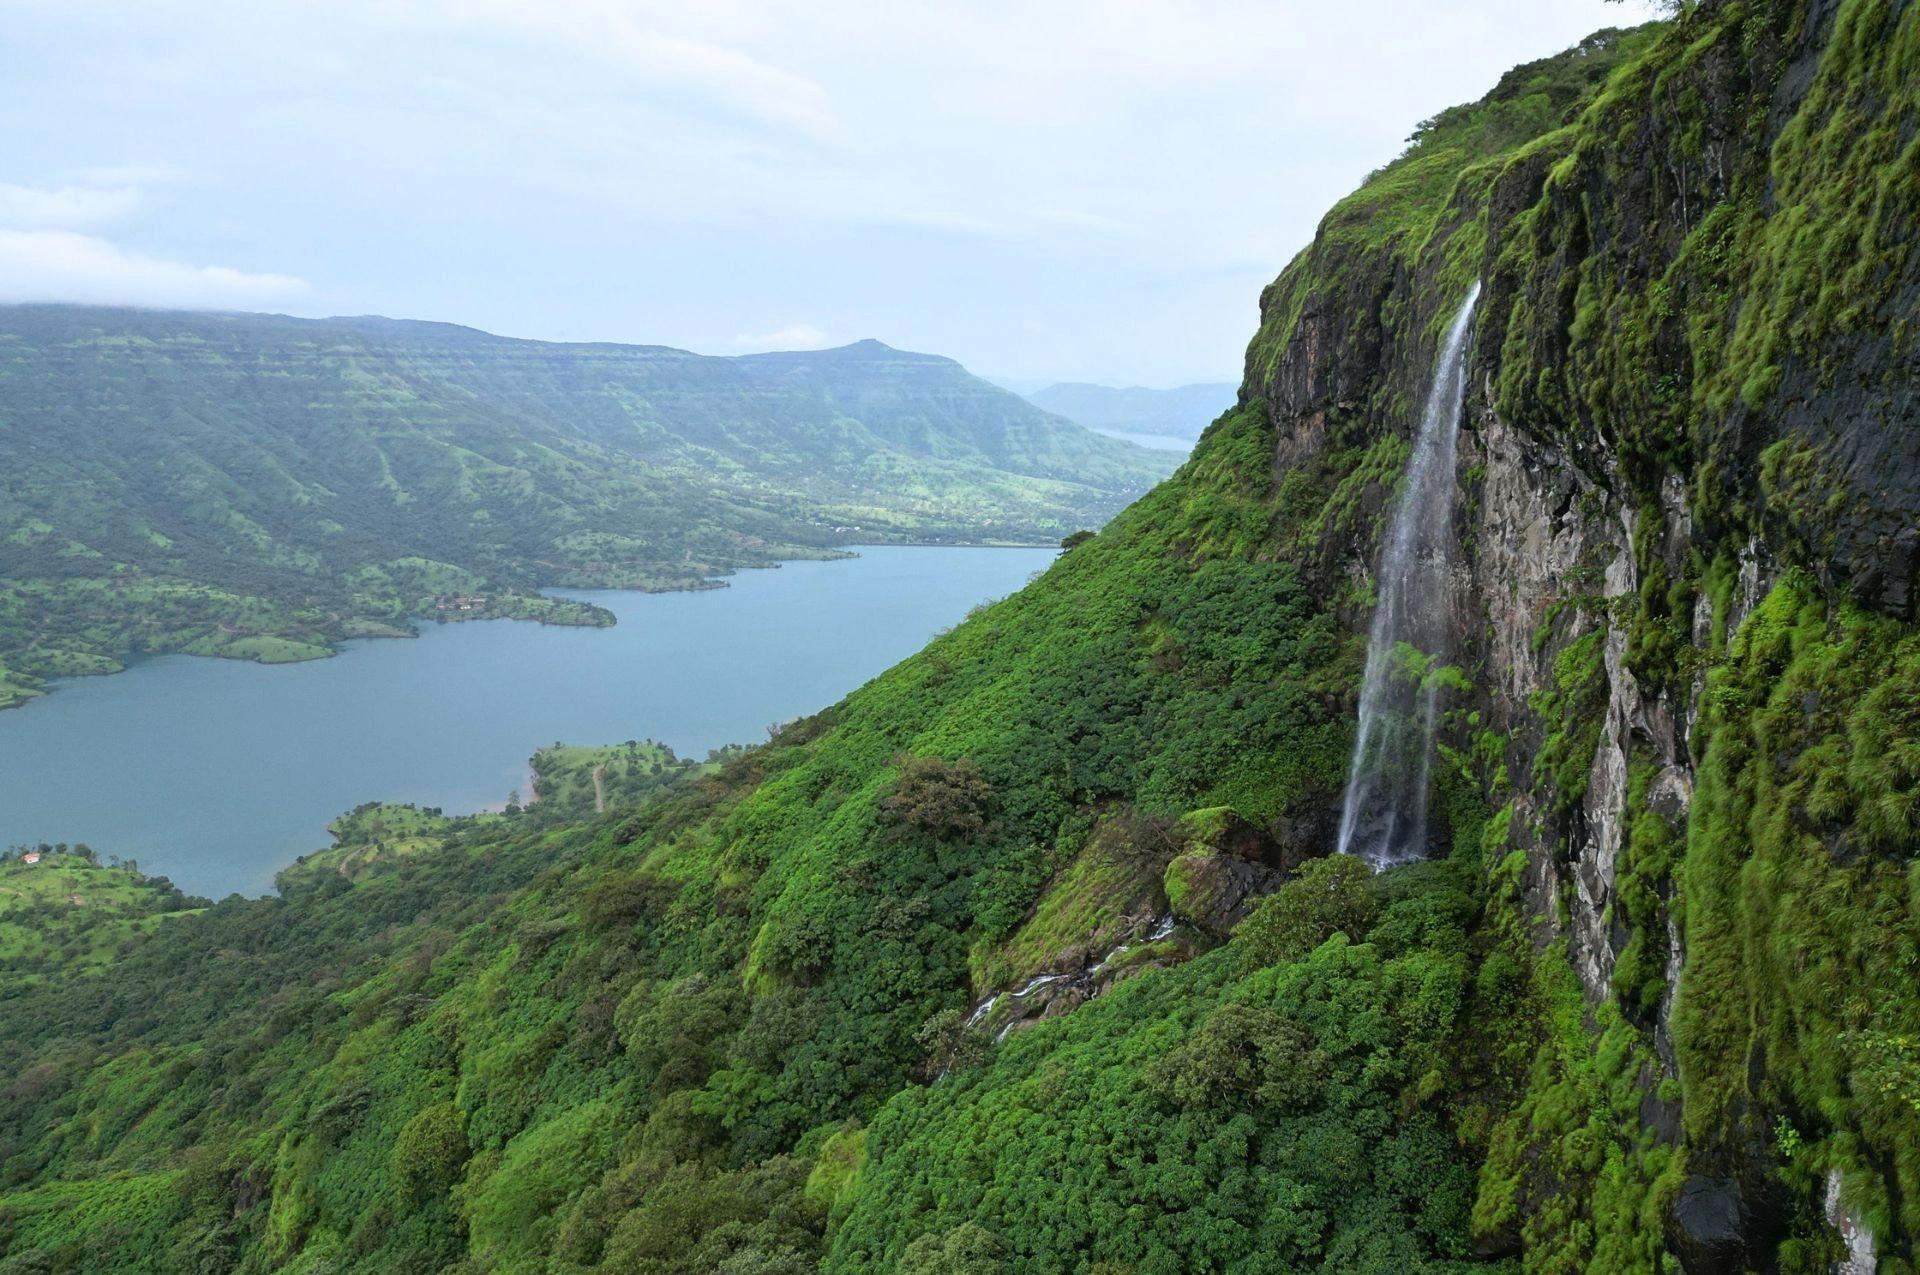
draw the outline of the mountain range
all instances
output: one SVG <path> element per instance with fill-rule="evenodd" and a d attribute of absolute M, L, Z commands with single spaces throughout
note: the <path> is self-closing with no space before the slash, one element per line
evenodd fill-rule
<path fill-rule="evenodd" d="M 49 675 L 111 671 L 126 654 L 175 650 L 267 660 L 311 658 L 346 637 L 400 633 L 413 615 L 517 615 L 564 623 L 607 622 L 604 611 L 539 596 L 541 586 L 704 588 L 725 572 L 866 542 L 1042 543 L 1103 522 L 1172 468 L 1172 460 L 1081 429 L 967 373 L 957 362 L 865 341 L 836 350 L 718 358 L 665 347 L 527 342 L 439 323 L 28 305 L 0 308 L 0 702 L 31 693 Z"/>

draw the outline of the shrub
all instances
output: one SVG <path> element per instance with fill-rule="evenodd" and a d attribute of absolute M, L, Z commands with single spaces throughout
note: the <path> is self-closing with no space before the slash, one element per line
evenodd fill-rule
<path fill-rule="evenodd" d="M 457 1180 L 469 1154 L 463 1115 L 452 1102 L 440 1102 L 421 1109 L 402 1129 L 394 1143 L 389 1160 L 389 1177 L 400 1204 L 413 1208 L 442 1193 Z"/>
<path fill-rule="evenodd" d="M 1263 965 L 1293 959 L 1311 951 L 1337 932 L 1356 939 L 1363 936 L 1375 910 L 1371 871 L 1361 859 L 1348 855 L 1333 855 L 1308 863 L 1297 877 L 1266 898 L 1241 925 L 1236 936 L 1251 959 Z"/>

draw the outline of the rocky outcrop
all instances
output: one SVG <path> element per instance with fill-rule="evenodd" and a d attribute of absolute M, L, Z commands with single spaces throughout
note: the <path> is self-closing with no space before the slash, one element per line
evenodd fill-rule
<path fill-rule="evenodd" d="M 1333 828 L 1324 811 L 1278 820 L 1277 833 L 1254 823 L 1229 806 L 1199 809 L 1184 816 L 1174 831 L 1183 849 L 1164 870 L 1163 887 L 1171 915 L 1213 939 L 1225 939 L 1261 895 L 1273 890 L 1305 861 L 1330 852 Z"/>
<path fill-rule="evenodd" d="M 1124 938 L 1099 956 L 1073 954 L 1017 986 L 986 996 L 970 1010 L 964 1022 L 967 1029 L 991 1033 L 999 1041 L 1026 1025 L 1070 1012 L 1127 977 L 1189 959 L 1197 950 L 1191 935 L 1179 932 L 1176 918 L 1170 914 L 1157 917 L 1146 915 L 1127 918 Z"/>
<path fill-rule="evenodd" d="M 1193 850 L 1176 857 L 1167 867 L 1164 884 L 1173 917 L 1213 937 L 1224 938 L 1244 916 L 1253 897 L 1268 887 L 1275 874 L 1255 863 L 1220 853 Z"/>
<path fill-rule="evenodd" d="M 1647 1046 L 1640 1117 L 1661 1145 L 1683 1145 L 1692 1171 L 1663 1184 L 1669 1246 L 1692 1271 L 1766 1266 L 1777 1238 L 1821 1213 L 1817 1199 L 1784 1200 L 1774 1122 L 1825 1137 L 1832 1114 L 1791 1111 L 1789 1069 L 1809 1064 L 1726 1009 L 1750 1046 L 1712 1046 L 1732 1055 L 1720 1128 L 1682 1117 L 1687 1049 L 1672 1020 L 1690 960 L 1684 867 L 1707 747 L 1708 669 L 1730 658 L 1731 638 L 1778 582 L 1812 576 L 1835 608 L 1845 600 L 1911 622 L 1920 563 L 1920 367 L 1920 189 L 1913 184 L 1920 10 L 1893 0 L 1700 0 L 1641 57 L 1629 56 L 1587 107 L 1427 189 L 1419 216 L 1394 206 L 1404 241 L 1365 228 L 1395 193 L 1365 190 L 1327 219 L 1314 246 L 1269 288 L 1242 398 L 1264 402 L 1276 423 L 1275 467 L 1300 489 L 1322 480 L 1329 455 L 1352 467 L 1379 463 L 1411 429 L 1438 327 L 1476 277 L 1483 289 L 1460 459 L 1452 601 L 1455 647 L 1474 689 L 1447 742 L 1462 755 L 1499 758 L 1481 774 L 1490 806 L 1509 808 L 1507 851 L 1521 851 L 1527 919 L 1539 953 L 1564 951 L 1591 1009 L 1613 1000 Z M 1391 462 L 1375 490 L 1346 493 L 1344 542 L 1318 542 L 1304 560 L 1364 600 Z M 1181 866 L 1219 916 L 1231 916 L 1239 883 L 1227 865 L 1198 858 Z M 1829 1188 L 1826 1241 L 1871 1253 L 1875 1240 Z M 1881 1128 L 1876 1201 L 1900 1200 L 1903 1152 Z M 1813 834 L 1830 849 L 1848 843 L 1835 804 Z M 1853 1174 L 1863 1152 L 1844 1138 L 1835 1141 Z M 1847 711 L 1810 698 L 1806 718 Z M 1908 1254 L 1908 1241 L 1882 1235 L 1879 1249 Z M 1517 110 L 1496 91 L 1478 110 Z M 1755 935 L 1751 961 L 1774 960 Z"/>

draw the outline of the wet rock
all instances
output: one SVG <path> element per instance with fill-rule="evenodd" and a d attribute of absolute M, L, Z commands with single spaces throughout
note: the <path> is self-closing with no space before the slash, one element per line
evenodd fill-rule
<path fill-rule="evenodd" d="M 1281 816 L 1273 824 L 1272 847 L 1264 861 L 1284 874 L 1291 874 L 1312 859 L 1322 857 L 1331 852 L 1338 839 L 1340 806 L 1336 803 L 1316 806 Z"/>
<path fill-rule="evenodd" d="M 1656 1140 L 1662 1145 L 1673 1146 L 1679 1143 L 1682 1130 L 1682 1110 L 1679 1102 L 1662 1098 L 1656 1090 L 1654 1077 L 1643 1074 L 1640 1081 L 1642 1092 L 1637 1113 L 1642 1127 L 1652 1132 Z"/>
<path fill-rule="evenodd" d="M 1733 1168 L 1736 1176 L 1723 1177 L 1697 1173 L 1688 1178 L 1669 1210 L 1666 1239 L 1688 1275 L 1720 1275 L 1772 1268 L 1779 1242 L 1788 1234 L 1796 1202 L 1765 1162 L 1757 1147 L 1748 1147 Z"/>
<path fill-rule="evenodd" d="M 1046 1018 L 1057 1017 L 1104 993 L 1114 984 L 1143 971 L 1179 963 L 1194 955 L 1196 946 L 1191 931 L 1180 931 L 1173 915 L 1144 915 L 1128 918 L 1123 940 L 1096 957 L 1077 949 L 1018 986 L 988 995 L 974 1007 L 965 1021 L 966 1027 L 989 1032 L 1000 1041 L 1016 1030 Z"/>
<path fill-rule="evenodd" d="M 1253 897 L 1277 884 L 1278 873 L 1254 863 L 1220 853 L 1190 851 L 1174 859 L 1165 872 L 1164 885 L 1170 909 L 1175 917 L 1214 937 L 1225 937 L 1243 917 Z"/>
<path fill-rule="evenodd" d="M 1846 1249 L 1846 1255 L 1832 1266 L 1833 1275 L 1873 1275 L 1877 1267 L 1877 1254 L 1874 1236 L 1859 1215 L 1842 1202 L 1842 1177 L 1838 1170 L 1829 1170 L 1824 1203 L 1827 1221 L 1834 1227 Z"/>
<path fill-rule="evenodd" d="M 1195 810 L 1184 816 L 1176 827 L 1175 835 L 1187 851 L 1207 853 L 1253 863 L 1267 861 L 1274 849 L 1273 841 L 1264 831 L 1228 805 Z"/>

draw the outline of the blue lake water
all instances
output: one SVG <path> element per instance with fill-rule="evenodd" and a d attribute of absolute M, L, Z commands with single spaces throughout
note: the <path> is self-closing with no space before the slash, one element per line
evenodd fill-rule
<path fill-rule="evenodd" d="M 604 605 L 619 617 L 612 629 L 572 629 L 503 620 L 424 626 L 419 639 L 357 642 L 332 659 L 272 667 L 177 655 L 143 661 L 121 675 L 61 682 L 51 695 L 0 715 L 0 843 L 85 842 L 101 853 L 131 858 L 196 894 L 264 893 L 281 866 L 327 844 L 326 823 L 366 799 L 409 801 L 462 813 L 498 806 L 517 788 L 525 796 L 530 752 L 552 742 L 595 744 L 652 736 L 690 757 L 726 743 L 762 741 L 769 725 L 822 708 L 906 656 L 979 603 L 1012 593 L 1053 559 L 1054 549 L 863 548 L 860 558 L 738 573 L 724 589 L 693 593 L 565 592 Z"/>

